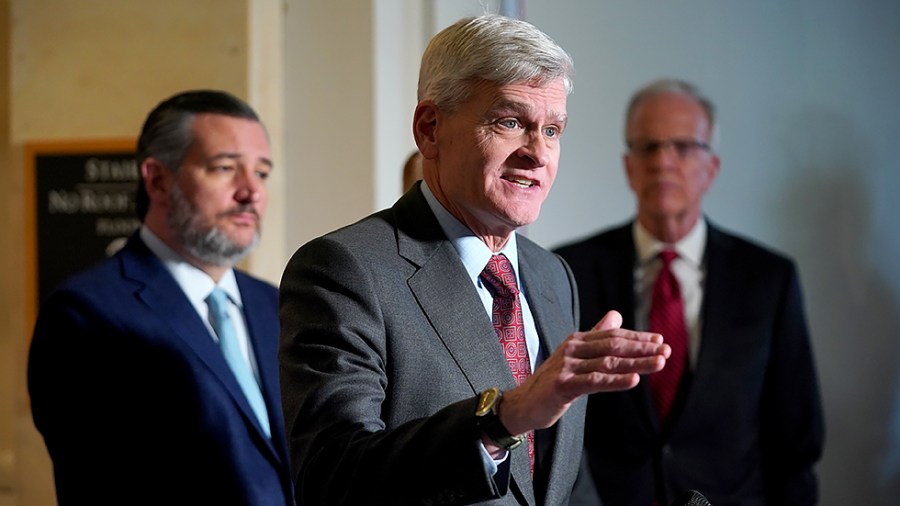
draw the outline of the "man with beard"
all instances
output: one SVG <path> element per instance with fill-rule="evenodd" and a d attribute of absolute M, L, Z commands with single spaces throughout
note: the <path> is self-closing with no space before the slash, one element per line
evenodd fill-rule
<path fill-rule="evenodd" d="M 121 251 L 98 266 L 61 284 L 42 306 L 35 327 L 29 359 L 28 382 L 35 425 L 43 435 L 53 463 L 59 504 L 208 504 L 283 505 L 292 504 L 276 359 L 278 333 L 277 292 L 273 286 L 232 269 L 257 244 L 267 199 L 265 180 L 272 169 L 268 136 L 256 113 L 244 102 L 224 92 L 203 90 L 180 93 L 159 104 L 148 116 L 138 142 L 137 162 L 140 174 L 136 209 L 143 224 Z"/>

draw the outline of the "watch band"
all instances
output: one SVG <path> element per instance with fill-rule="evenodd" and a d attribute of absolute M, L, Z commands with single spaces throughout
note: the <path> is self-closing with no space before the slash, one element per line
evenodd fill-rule
<path fill-rule="evenodd" d="M 511 450 L 522 444 L 526 439 L 525 435 L 514 436 L 504 427 L 499 418 L 497 411 L 503 395 L 501 390 L 495 386 L 480 393 L 475 415 L 476 424 L 491 440 L 501 447 L 507 450 Z"/>

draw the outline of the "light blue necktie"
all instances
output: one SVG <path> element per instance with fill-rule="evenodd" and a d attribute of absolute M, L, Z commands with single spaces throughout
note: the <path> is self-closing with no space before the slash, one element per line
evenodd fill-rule
<path fill-rule="evenodd" d="M 218 336 L 221 349 L 248 402 L 256 415 L 266 435 L 270 437 L 270 429 L 266 407 L 258 384 L 251 370 L 240 349 L 235 328 L 228 312 L 228 295 L 219 288 L 215 288 L 206 299 L 209 309 L 210 323 Z"/>

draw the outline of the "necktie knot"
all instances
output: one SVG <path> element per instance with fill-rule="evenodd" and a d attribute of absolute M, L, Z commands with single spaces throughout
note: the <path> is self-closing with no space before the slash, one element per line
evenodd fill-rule
<path fill-rule="evenodd" d="M 481 276 L 491 290 L 493 295 L 510 298 L 515 298 L 519 292 L 514 271 L 508 258 L 502 254 L 492 256 L 482 272 Z"/>
<path fill-rule="evenodd" d="M 230 320 L 227 309 L 228 301 L 228 295 L 221 289 L 217 287 L 209 294 L 206 300 L 213 314 L 211 320 L 217 335 L 221 335 L 221 325 L 226 321 Z"/>
<path fill-rule="evenodd" d="M 660 252 L 659 255 L 665 267 L 666 268 L 670 267 L 671 263 L 679 256 L 677 252 L 673 250 L 669 249 L 665 249 Z"/>

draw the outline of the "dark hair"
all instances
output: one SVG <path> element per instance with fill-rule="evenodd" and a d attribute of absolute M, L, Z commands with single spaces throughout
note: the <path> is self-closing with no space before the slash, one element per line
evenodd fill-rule
<path fill-rule="evenodd" d="M 139 168 L 147 158 L 153 157 L 172 172 L 177 172 L 186 152 L 193 141 L 191 127 L 194 117 L 199 114 L 218 114 L 260 122 L 258 115 L 246 102 L 224 91 L 212 90 L 192 90 L 177 94 L 158 104 L 148 115 L 143 125 L 137 145 L 136 161 Z M 139 174 L 136 198 L 136 211 L 138 217 L 142 222 L 149 208 L 149 198 L 146 192 L 143 177 Z"/>

